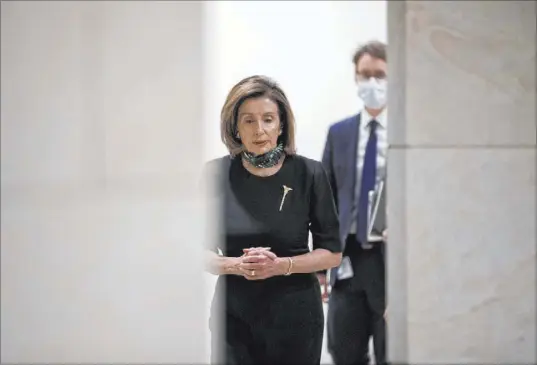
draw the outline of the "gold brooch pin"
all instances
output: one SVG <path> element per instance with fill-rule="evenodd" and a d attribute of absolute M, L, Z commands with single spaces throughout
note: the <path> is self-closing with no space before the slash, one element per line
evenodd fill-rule
<path fill-rule="evenodd" d="M 282 186 L 284 190 L 280 206 L 279 211 L 282 211 L 283 206 L 286 196 L 287 195 L 289 191 L 293 190 L 292 188 L 288 187 L 285 185 Z"/>

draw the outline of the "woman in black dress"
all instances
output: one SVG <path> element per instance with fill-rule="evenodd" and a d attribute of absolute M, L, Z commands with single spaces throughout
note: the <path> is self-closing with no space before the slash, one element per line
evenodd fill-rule
<path fill-rule="evenodd" d="M 332 193 L 327 177 L 321 163 L 295 154 L 293 114 L 285 94 L 275 82 L 263 76 L 254 76 L 241 80 L 230 92 L 221 113 L 221 135 L 231 155 L 209 162 L 209 168 L 218 170 L 217 181 L 222 209 L 223 241 L 209 253 L 209 271 L 218 276 L 211 317 L 223 320 L 225 330 L 223 338 L 213 335 L 213 342 L 220 342 L 221 351 L 215 351 L 219 344 L 213 347 L 212 362 L 216 364 L 279 364 L 308 365 L 320 363 L 324 325 L 324 318 L 320 287 L 315 272 L 338 266 L 341 260 L 341 246 L 339 238 L 339 225 Z M 312 235 L 313 251 L 308 246 L 309 231 Z"/>

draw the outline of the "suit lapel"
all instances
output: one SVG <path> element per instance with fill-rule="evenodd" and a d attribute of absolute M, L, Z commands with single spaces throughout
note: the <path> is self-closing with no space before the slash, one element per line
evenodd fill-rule
<path fill-rule="evenodd" d="M 353 117 L 351 124 L 349 133 L 351 137 L 351 153 L 349 157 L 349 171 L 356 171 L 357 167 L 358 144 L 360 127 L 361 114 L 358 114 L 354 119 Z M 356 173 L 352 174 L 353 178 L 353 190 L 356 183 Z"/>

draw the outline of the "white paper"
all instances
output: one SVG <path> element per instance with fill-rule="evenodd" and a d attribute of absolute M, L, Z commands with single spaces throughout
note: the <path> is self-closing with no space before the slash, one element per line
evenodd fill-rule
<path fill-rule="evenodd" d="M 349 256 L 344 256 L 346 257 L 343 257 L 342 261 L 337 271 L 337 279 L 340 280 L 344 280 L 352 278 L 354 275 L 351 262 Z"/>

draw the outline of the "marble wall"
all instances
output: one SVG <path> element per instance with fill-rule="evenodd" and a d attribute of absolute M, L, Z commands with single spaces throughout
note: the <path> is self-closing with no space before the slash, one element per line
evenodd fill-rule
<path fill-rule="evenodd" d="M 532 1 L 389 1 L 388 6 L 388 26 L 390 90 L 390 180 L 388 184 L 390 237 L 388 256 L 388 324 L 389 358 L 396 363 L 527 363 L 537 362 L 535 350 L 536 218 L 536 74 L 536 3 Z"/>
<path fill-rule="evenodd" d="M 1 362 L 9 363 L 208 363 L 205 334 L 207 327 L 202 269 L 202 237 L 206 223 L 198 181 L 203 140 L 202 121 L 202 2 L 24 2 L 1 2 L 1 250 Z"/>

